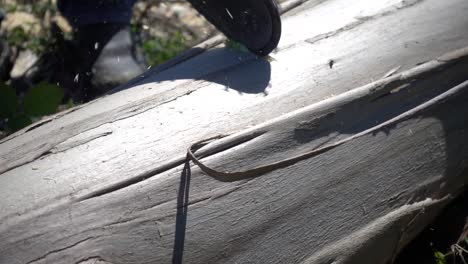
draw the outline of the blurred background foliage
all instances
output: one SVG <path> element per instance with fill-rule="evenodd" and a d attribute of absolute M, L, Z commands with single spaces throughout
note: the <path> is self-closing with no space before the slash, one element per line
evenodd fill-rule
<path fill-rule="evenodd" d="M 43 116 L 53 114 L 58 110 L 63 98 L 63 90 L 56 85 L 45 83 L 40 83 L 36 85 L 31 89 L 22 97 L 17 96 L 16 91 L 11 86 L 4 83 L 0 83 L 0 118 L 4 120 L 4 126 L 3 128 L 5 133 L 10 133 L 29 125 Z"/>

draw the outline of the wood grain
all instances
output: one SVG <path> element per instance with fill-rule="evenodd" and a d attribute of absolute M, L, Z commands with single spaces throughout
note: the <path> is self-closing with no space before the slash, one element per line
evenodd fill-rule
<path fill-rule="evenodd" d="M 219 47 L 213 48 L 157 72 L 150 72 L 112 94 L 38 123 L 0 141 L 0 263 L 382 263 L 386 263 L 448 203 L 462 191 L 467 184 L 468 146 L 468 87 L 468 2 L 461 0 L 436 1 L 358 0 L 351 5 L 345 0 L 307 1 L 291 10 L 284 19 L 284 36 L 271 61 Z M 194 143 L 218 135 L 230 135 L 198 149 L 197 155 L 203 164 L 217 171 L 227 172 L 246 171 L 325 148 L 321 152 L 249 177 L 212 177 L 187 160 L 187 148 Z"/>

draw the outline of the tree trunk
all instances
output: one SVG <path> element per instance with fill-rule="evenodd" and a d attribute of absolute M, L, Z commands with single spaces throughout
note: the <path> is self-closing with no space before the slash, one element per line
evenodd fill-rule
<path fill-rule="evenodd" d="M 468 146 L 468 1 L 462 0 L 326 0 L 287 2 L 300 4 L 284 15 L 282 41 L 269 60 L 217 46 L 202 52 L 193 50 L 175 61 L 151 71 L 112 94 L 42 121 L 0 141 L 0 263 L 389 263 L 406 243 L 421 231 L 467 184 Z M 187 155 L 187 148 L 192 147 L 195 156 Z M 204 144 L 194 144 L 215 137 Z"/>

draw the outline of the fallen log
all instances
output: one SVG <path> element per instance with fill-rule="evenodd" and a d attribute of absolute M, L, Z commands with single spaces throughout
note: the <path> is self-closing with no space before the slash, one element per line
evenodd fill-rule
<path fill-rule="evenodd" d="M 361 1 L 329 0 L 325 1 L 307 1 L 291 10 L 284 18 L 284 35 L 279 47 L 270 60 L 216 46 L 204 52 L 150 72 L 110 95 L 44 120 L 0 141 L 0 263 L 327 263 L 387 263 L 443 209 L 467 185 L 468 145 L 468 33 L 468 2 L 463 0 Z"/>

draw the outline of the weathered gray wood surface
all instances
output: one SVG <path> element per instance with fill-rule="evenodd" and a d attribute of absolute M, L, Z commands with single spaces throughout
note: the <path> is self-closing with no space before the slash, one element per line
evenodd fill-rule
<path fill-rule="evenodd" d="M 464 0 L 378 0 L 307 1 L 285 16 L 283 38 L 272 62 L 221 48 L 212 49 L 163 71 L 150 73 L 131 87 L 30 127 L 0 142 L 0 263 L 181 263 L 234 263 L 385 263 L 467 185 L 468 141 L 468 2 Z M 243 171 L 326 147 L 325 151 L 256 177 L 219 178 L 207 176 L 197 167 L 186 163 L 186 150 L 192 143 L 221 134 L 231 135 L 200 149 L 204 164 L 222 171 Z"/>

